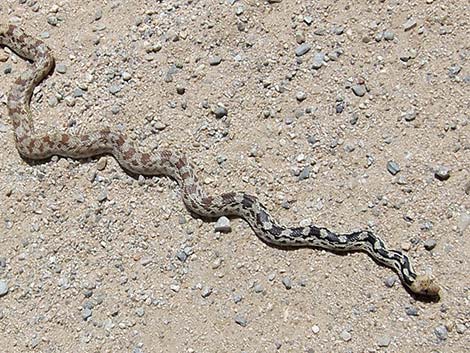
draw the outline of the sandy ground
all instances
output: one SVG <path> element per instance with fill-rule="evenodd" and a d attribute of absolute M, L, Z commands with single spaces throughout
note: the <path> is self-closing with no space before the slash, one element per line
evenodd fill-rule
<path fill-rule="evenodd" d="M 15 23 L 46 42 L 56 56 L 56 71 L 35 91 L 32 103 L 37 130 L 66 129 L 73 131 L 111 126 L 124 130 L 146 149 L 165 147 L 185 150 L 209 191 L 245 190 L 258 195 L 280 221 L 289 224 L 313 222 L 340 231 L 369 228 L 384 238 L 390 246 L 407 252 L 419 273 L 429 272 L 439 280 L 444 292 L 439 302 L 418 302 L 402 286 L 392 271 L 376 264 L 364 253 L 343 256 L 312 249 L 286 251 L 270 247 L 258 240 L 244 220 L 232 219 L 230 233 L 215 232 L 215 224 L 192 217 L 183 206 L 176 182 L 166 178 L 134 178 L 124 173 L 110 156 L 81 161 L 58 158 L 30 165 L 17 154 L 5 104 L 11 84 L 27 62 L 0 48 L 0 288 L 0 352 L 463 352 L 469 347 L 470 159 L 468 1 L 409 1 L 311 1 L 177 1 L 3 0 L 0 4 L 0 23 Z"/>

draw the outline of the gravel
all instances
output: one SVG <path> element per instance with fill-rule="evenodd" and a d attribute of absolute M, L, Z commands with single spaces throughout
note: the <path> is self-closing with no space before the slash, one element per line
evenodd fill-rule
<path fill-rule="evenodd" d="M 246 327 L 248 322 L 246 318 L 240 314 L 237 314 L 234 319 L 237 324 L 243 327 Z"/>
<path fill-rule="evenodd" d="M 311 49 L 311 45 L 307 43 L 304 43 L 300 45 L 295 49 L 295 55 L 298 56 L 302 56 L 309 52 Z"/>
<path fill-rule="evenodd" d="M 437 244 L 436 240 L 432 239 L 427 239 L 424 243 L 424 245 L 425 249 L 429 251 L 435 248 Z"/>
<path fill-rule="evenodd" d="M 226 233 L 231 232 L 231 228 L 230 221 L 227 217 L 223 216 L 217 220 L 217 221 L 215 225 L 215 231 L 217 232 Z"/>
<path fill-rule="evenodd" d="M 395 175 L 399 173 L 401 169 L 397 163 L 393 161 L 389 161 L 387 164 L 387 170 L 393 175 Z"/>
<path fill-rule="evenodd" d="M 365 85 L 361 84 L 356 84 L 351 87 L 354 94 L 359 97 L 363 97 L 367 92 Z"/>
<path fill-rule="evenodd" d="M 0 280 L 0 297 L 4 296 L 8 293 L 9 289 L 8 285 L 6 281 Z"/>
<path fill-rule="evenodd" d="M 227 116 L 228 112 L 226 108 L 221 106 L 217 106 L 214 110 L 214 114 L 217 119 L 220 119 L 226 116 Z"/>
<path fill-rule="evenodd" d="M 446 327 L 447 326 L 442 325 L 438 325 L 434 330 L 434 332 L 437 338 L 442 341 L 447 339 L 448 337 L 448 331 Z"/>
<path fill-rule="evenodd" d="M 340 335 L 341 339 L 346 342 L 348 342 L 352 339 L 352 335 L 347 331 L 345 330 L 340 333 Z"/>
<path fill-rule="evenodd" d="M 435 170 L 434 174 L 437 179 L 441 181 L 445 181 L 449 179 L 450 177 L 450 170 L 448 167 L 444 166 L 438 166 Z"/>

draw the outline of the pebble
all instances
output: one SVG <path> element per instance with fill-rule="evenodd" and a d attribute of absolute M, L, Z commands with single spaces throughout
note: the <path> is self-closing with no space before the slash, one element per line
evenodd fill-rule
<path fill-rule="evenodd" d="M 416 27 L 417 23 L 413 18 L 409 18 L 403 25 L 404 31 L 408 31 Z"/>
<path fill-rule="evenodd" d="M 464 232 L 470 225 L 470 214 L 466 213 L 462 213 L 459 219 L 458 226 L 458 228 L 460 232 Z"/>
<path fill-rule="evenodd" d="M 104 190 L 101 190 L 97 197 L 97 199 L 99 202 L 103 202 L 107 200 L 108 194 L 107 189 L 102 189 Z"/>
<path fill-rule="evenodd" d="M 435 170 L 434 174 L 437 179 L 441 181 L 444 181 L 450 178 L 450 169 L 444 166 L 438 166 Z"/>
<path fill-rule="evenodd" d="M 129 72 L 124 71 L 121 75 L 121 76 L 124 81 L 128 81 L 131 80 L 132 76 Z"/>
<path fill-rule="evenodd" d="M 393 32 L 389 30 L 385 30 L 383 34 L 383 38 L 388 41 L 392 41 L 395 37 L 395 36 L 394 32 Z"/>
<path fill-rule="evenodd" d="M 290 278 L 288 277 L 284 277 L 282 280 L 282 282 L 286 289 L 288 289 L 288 290 L 292 288 L 292 282 Z"/>
<path fill-rule="evenodd" d="M 56 26 L 58 23 L 58 18 L 55 16 L 51 15 L 47 17 L 47 20 L 48 24 L 53 25 L 51 26 Z"/>
<path fill-rule="evenodd" d="M 406 122 L 407 121 L 409 122 L 415 120 L 417 115 L 416 111 L 412 110 L 407 112 L 403 115 L 403 116 Z"/>
<path fill-rule="evenodd" d="M 309 178 L 311 170 L 311 166 L 305 166 L 300 173 L 298 177 L 298 179 L 299 181 L 304 180 Z"/>
<path fill-rule="evenodd" d="M 454 64 L 448 68 L 448 73 L 449 77 L 453 78 L 454 77 L 459 74 L 462 68 L 458 64 Z"/>
<path fill-rule="evenodd" d="M 230 221 L 227 217 L 223 216 L 217 220 L 217 221 L 215 225 L 215 231 L 218 232 L 226 233 L 231 232 L 231 228 Z"/>
<path fill-rule="evenodd" d="M 121 86 L 117 84 L 114 84 L 109 87 L 109 92 L 114 95 L 121 91 L 122 87 Z"/>
<path fill-rule="evenodd" d="M 301 102 L 306 99 L 306 93 L 303 91 L 298 91 L 296 95 L 296 99 L 300 102 Z"/>
<path fill-rule="evenodd" d="M 50 107 L 56 107 L 58 104 L 59 103 L 57 97 L 55 96 L 53 96 L 49 98 L 47 102 Z"/>
<path fill-rule="evenodd" d="M 12 68 L 11 63 L 10 65 L 9 63 L 5 65 L 3 69 L 5 75 L 6 74 L 10 74 L 12 72 Z"/>
<path fill-rule="evenodd" d="M 320 330 L 319 326 L 315 325 L 313 325 L 311 329 L 314 334 L 318 334 L 320 331 Z"/>
<path fill-rule="evenodd" d="M 185 89 L 186 90 L 184 86 L 180 85 L 177 85 L 176 88 L 177 93 L 181 95 L 185 93 Z"/>
<path fill-rule="evenodd" d="M 243 327 L 246 327 L 247 325 L 247 319 L 241 315 L 239 314 L 237 314 L 234 319 L 237 324 Z"/>
<path fill-rule="evenodd" d="M 424 243 L 424 248 L 429 251 L 435 248 L 437 244 L 436 240 L 432 239 L 427 239 Z"/>
<path fill-rule="evenodd" d="M 396 162 L 392 161 L 389 161 L 387 164 L 387 169 L 392 175 L 396 175 L 401 170 L 399 166 Z"/>
<path fill-rule="evenodd" d="M 204 287 L 202 290 L 201 295 L 204 299 L 205 298 L 209 297 L 212 293 L 212 291 L 213 291 L 211 287 Z"/>
<path fill-rule="evenodd" d="M 218 119 L 220 119 L 224 117 L 228 114 L 228 112 L 226 108 L 221 106 L 217 106 L 214 110 L 215 117 Z"/>
<path fill-rule="evenodd" d="M 242 296 L 238 294 L 234 294 L 232 298 L 233 298 L 234 303 L 236 303 L 236 304 L 241 302 L 243 298 L 242 297 Z"/>
<path fill-rule="evenodd" d="M 356 84 L 351 87 L 355 95 L 361 97 L 365 95 L 367 91 L 366 90 L 365 85 L 361 84 Z"/>
<path fill-rule="evenodd" d="M 211 56 L 209 59 L 209 65 L 214 66 L 219 65 L 221 63 L 222 59 L 221 57 L 217 56 Z"/>
<path fill-rule="evenodd" d="M 88 307 L 86 307 L 82 309 L 82 319 L 85 321 L 90 317 L 92 316 L 92 310 Z"/>
<path fill-rule="evenodd" d="M 312 60 L 312 69 L 318 70 L 318 69 L 322 67 L 325 61 L 325 54 L 320 52 L 319 52 L 315 54 Z"/>
<path fill-rule="evenodd" d="M 9 289 L 8 285 L 6 281 L 0 280 L 0 297 L 1 297 L 7 294 L 9 290 Z"/>
<path fill-rule="evenodd" d="M 342 339 L 346 342 L 350 341 L 352 339 L 352 335 L 347 331 L 345 330 L 340 333 L 341 340 Z"/>
<path fill-rule="evenodd" d="M 466 329 L 466 326 L 464 324 L 458 323 L 456 325 L 456 331 L 458 334 L 462 334 L 465 333 Z"/>
<path fill-rule="evenodd" d="M 300 45 L 295 49 L 295 55 L 298 56 L 302 56 L 306 54 L 306 53 L 310 51 L 311 47 L 311 45 L 306 43 L 304 43 Z"/>
<path fill-rule="evenodd" d="M 434 330 L 435 335 L 436 335 L 439 340 L 446 340 L 448 337 L 448 332 L 447 328 L 443 325 L 438 325 Z"/>
<path fill-rule="evenodd" d="M 304 18 L 304 22 L 308 25 L 310 26 L 313 22 L 313 17 L 311 16 L 305 16 Z"/>
<path fill-rule="evenodd" d="M 405 313 L 409 316 L 419 316 L 417 308 L 413 306 L 407 306 L 405 309 Z"/>
<path fill-rule="evenodd" d="M 391 338 L 388 336 L 382 336 L 384 337 L 380 337 L 377 343 L 379 347 L 387 347 L 389 346 L 391 342 Z"/>
<path fill-rule="evenodd" d="M 107 164 L 107 158 L 105 157 L 101 157 L 98 161 L 96 165 L 97 170 L 99 170 L 101 171 L 105 169 Z"/>
<path fill-rule="evenodd" d="M 390 288 L 393 287 L 396 281 L 396 276 L 390 276 L 386 278 L 384 282 L 386 286 Z"/>
<path fill-rule="evenodd" d="M 186 261 L 188 257 L 186 253 L 183 250 L 179 250 L 176 254 L 176 258 L 182 262 L 185 262 Z"/>
<path fill-rule="evenodd" d="M 81 88 L 75 88 L 73 92 L 73 96 L 76 98 L 81 97 L 83 96 L 84 92 Z"/>
<path fill-rule="evenodd" d="M 262 293 L 264 290 L 263 286 L 261 284 L 257 283 L 256 283 L 253 288 L 256 294 L 257 293 Z"/>
<path fill-rule="evenodd" d="M 145 309 L 142 307 L 138 307 L 140 308 L 137 308 L 135 312 L 136 312 L 137 316 L 142 317 L 143 317 L 145 313 Z"/>
<path fill-rule="evenodd" d="M 67 71 L 67 67 L 63 64 L 59 63 L 60 64 L 57 64 L 55 69 L 57 70 L 55 71 L 61 74 L 65 74 Z"/>

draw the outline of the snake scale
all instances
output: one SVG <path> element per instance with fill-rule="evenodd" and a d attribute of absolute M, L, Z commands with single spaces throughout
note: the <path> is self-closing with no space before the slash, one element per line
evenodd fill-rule
<path fill-rule="evenodd" d="M 429 275 L 417 275 L 413 269 L 409 258 L 400 251 L 388 249 L 381 238 L 368 231 L 359 231 L 346 234 L 337 234 L 325 228 L 312 225 L 301 227 L 286 227 L 277 223 L 256 197 L 243 192 L 230 192 L 215 196 L 208 195 L 202 188 L 191 165 L 183 153 L 172 150 L 165 150 L 149 153 L 140 151 L 134 143 L 122 133 L 109 128 L 85 133 L 75 134 L 58 131 L 52 131 L 45 134 L 36 134 L 34 130 L 30 102 L 34 88 L 41 82 L 54 66 L 54 60 L 50 50 L 43 42 L 28 35 L 20 28 L 14 25 L 0 24 L 0 45 L 8 47 L 22 57 L 32 62 L 16 80 L 8 97 L 7 104 L 8 112 L 13 126 L 17 150 L 22 157 L 31 160 L 43 160 L 55 155 L 73 158 L 84 158 L 104 154 L 111 154 L 125 170 L 135 174 L 150 175 L 164 175 L 175 179 L 181 188 L 183 201 L 187 208 L 200 216 L 213 218 L 225 215 L 240 217 L 247 221 L 258 237 L 266 243 L 278 246 L 297 247 L 313 247 L 339 252 L 362 251 L 367 253 L 377 262 L 393 269 L 397 272 L 404 286 L 417 295 L 438 296 L 441 289 Z"/>

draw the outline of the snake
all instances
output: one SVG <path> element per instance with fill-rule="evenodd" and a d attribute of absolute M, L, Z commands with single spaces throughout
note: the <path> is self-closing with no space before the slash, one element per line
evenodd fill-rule
<path fill-rule="evenodd" d="M 13 127 L 16 148 L 20 156 L 26 160 L 46 160 L 53 156 L 80 159 L 104 155 L 112 155 L 122 168 L 134 175 L 153 176 L 166 176 L 175 180 L 181 189 L 182 201 L 188 210 L 201 217 L 212 219 L 223 216 L 243 218 L 263 242 L 276 247 L 309 247 L 323 249 L 334 252 L 365 252 L 376 262 L 390 268 L 395 271 L 406 289 L 417 296 L 439 297 L 440 287 L 433 276 L 426 274 L 419 275 L 415 272 L 408 256 L 401 251 L 388 249 L 383 240 L 369 230 L 357 231 L 341 234 L 316 225 L 287 227 L 276 221 L 257 197 L 244 192 L 227 192 L 217 195 L 209 195 L 203 188 L 198 180 L 193 167 L 183 152 L 170 149 L 145 152 L 122 132 L 108 127 L 91 131 L 70 132 L 57 130 L 41 134 L 35 132 L 30 104 L 33 91 L 54 68 L 54 58 L 51 51 L 44 42 L 27 34 L 18 26 L 11 24 L 0 24 L 0 45 L 9 48 L 19 56 L 29 61 L 27 67 L 14 82 L 7 98 L 7 111 Z"/>

